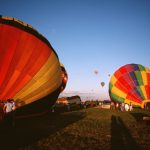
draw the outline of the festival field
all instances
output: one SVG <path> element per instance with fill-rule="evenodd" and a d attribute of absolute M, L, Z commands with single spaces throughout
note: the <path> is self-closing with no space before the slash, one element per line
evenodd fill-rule
<path fill-rule="evenodd" d="M 107 110 L 96 108 L 87 108 L 89 109 L 84 109 L 66 112 L 56 113 L 58 112 L 51 112 L 43 116 L 34 117 L 25 119 L 20 119 L 16 121 L 16 125 L 14 128 L 10 127 L 4 128 L 0 128 L 0 150 L 16 150 L 18 149 L 23 150 L 81 150 L 118 150 L 146 150 L 150 149 L 150 123 L 147 121 L 143 121 L 143 116 L 150 116 L 150 112 L 147 112 L 143 110 L 138 110 L 130 112 L 122 112 L 118 110 Z"/>

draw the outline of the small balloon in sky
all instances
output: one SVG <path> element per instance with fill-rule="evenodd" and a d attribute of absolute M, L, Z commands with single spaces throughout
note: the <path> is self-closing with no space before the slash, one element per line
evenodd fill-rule
<path fill-rule="evenodd" d="M 101 82 L 101 86 L 104 87 L 105 83 L 106 82 Z"/>
<path fill-rule="evenodd" d="M 96 70 L 93 72 L 97 75 L 99 73 L 98 70 Z"/>

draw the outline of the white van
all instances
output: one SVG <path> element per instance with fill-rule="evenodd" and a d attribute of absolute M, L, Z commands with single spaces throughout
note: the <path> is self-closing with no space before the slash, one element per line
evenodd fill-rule
<path fill-rule="evenodd" d="M 103 109 L 110 109 L 111 101 L 103 101 L 101 107 Z"/>

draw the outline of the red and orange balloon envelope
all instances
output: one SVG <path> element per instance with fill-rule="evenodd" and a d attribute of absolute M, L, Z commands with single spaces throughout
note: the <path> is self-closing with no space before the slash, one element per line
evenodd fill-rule
<path fill-rule="evenodd" d="M 150 102 L 150 70 L 146 67 L 143 66 L 139 64 L 128 64 L 124 66 L 123 66 L 116 71 L 112 76 L 109 85 L 109 89 L 110 97 L 113 101 L 127 103 L 129 104 L 130 102 L 134 105 L 135 105 L 139 106 L 143 108 L 144 106 L 144 102 Z"/>
<path fill-rule="evenodd" d="M 33 102 L 39 100 L 57 90 L 60 89 L 62 83 L 60 62 L 56 53 L 46 38 L 44 37 L 29 25 L 18 20 L 13 18 L 0 16 L 0 100 L 4 100 L 12 98 L 19 104 L 22 106 Z"/>

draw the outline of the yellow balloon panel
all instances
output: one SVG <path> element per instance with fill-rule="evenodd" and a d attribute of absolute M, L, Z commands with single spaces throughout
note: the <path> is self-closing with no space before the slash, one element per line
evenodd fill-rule
<path fill-rule="evenodd" d="M 59 66 L 59 62 L 57 60 L 56 54 L 52 53 L 51 54 L 44 66 L 43 66 L 39 71 L 30 81 L 24 88 L 15 95 L 14 99 L 18 101 L 16 102 L 21 102 L 21 103 L 25 105 L 26 104 L 37 100 L 47 95 L 47 94 L 52 92 L 60 86 L 62 81 L 60 75 L 61 77 L 61 70 Z M 48 92 L 45 92 L 46 91 Z M 23 103 L 22 102 L 23 100 Z"/>

